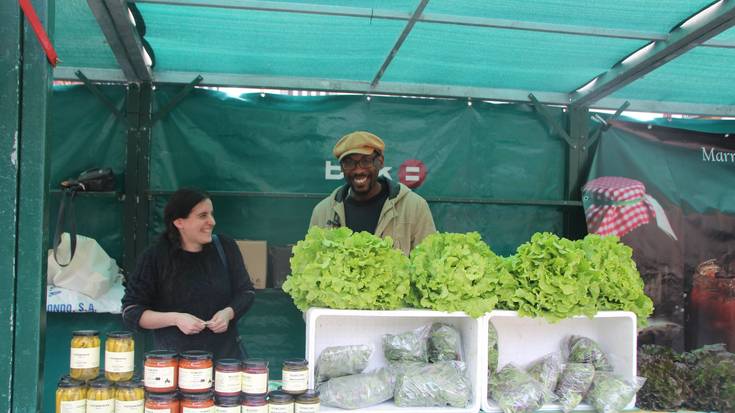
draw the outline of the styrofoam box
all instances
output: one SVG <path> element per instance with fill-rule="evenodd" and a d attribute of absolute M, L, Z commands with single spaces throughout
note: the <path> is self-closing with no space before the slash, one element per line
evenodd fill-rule
<path fill-rule="evenodd" d="M 484 315 L 483 322 L 487 331 L 487 323 L 492 322 L 498 334 L 498 367 L 501 368 L 511 362 L 521 368 L 525 368 L 534 361 L 548 354 L 561 349 L 563 342 L 571 335 L 584 336 L 596 341 L 607 355 L 615 373 L 627 380 L 634 382 L 636 375 L 636 342 L 637 338 L 636 317 L 634 313 L 625 311 L 608 311 L 598 312 L 594 319 L 582 316 L 565 319 L 553 324 L 541 318 L 519 317 L 516 311 L 504 311 L 496 310 Z M 481 396 L 482 410 L 489 412 L 500 412 L 501 410 L 494 401 L 488 400 L 487 381 L 487 339 L 481 344 L 484 357 L 485 371 L 481 388 Z M 559 404 L 546 404 L 540 410 L 560 410 Z M 574 410 L 593 410 L 591 406 L 582 403 Z M 625 408 L 634 408 L 635 398 Z"/>
<path fill-rule="evenodd" d="M 381 404 L 361 409 L 361 412 L 401 413 L 422 412 L 461 413 L 479 411 L 481 403 L 480 396 L 481 385 L 484 381 L 482 377 L 487 372 L 486 361 L 483 368 L 479 346 L 483 339 L 487 344 L 487 325 L 482 318 L 474 319 L 461 312 L 451 313 L 411 309 L 386 311 L 340 310 L 312 308 L 307 311 L 306 318 L 307 339 L 306 344 L 306 356 L 309 363 L 309 386 L 314 387 L 314 368 L 319 355 L 323 349 L 332 346 L 366 344 L 371 345 L 373 349 L 366 371 L 370 371 L 387 365 L 382 348 L 382 335 L 403 333 L 436 322 L 441 322 L 455 327 L 461 335 L 468 377 L 472 384 L 473 394 L 471 403 L 465 408 L 436 407 L 426 408 L 396 407 L 392 400 Z M 321 412 L 341 411 L 343 410 L 327 406 L 321 406 Z"/>

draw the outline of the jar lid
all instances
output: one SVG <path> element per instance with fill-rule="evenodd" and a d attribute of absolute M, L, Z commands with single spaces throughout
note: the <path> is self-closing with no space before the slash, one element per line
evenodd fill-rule
<path fill-rule="evenodd" d="M 317 391 L 312 389 L 308 389 L 305 393 L 302 394 L 297 396 L 296 399 L 297 402 L 302 401 L 309 401 L 318 400 L 319 398 L 319 394 L 321 394 Z"/>
<path fill-rule="evenodd" d="M 210 400 L 213 398 L 213 394 L 210 390 L 205 392 L 199 393 L 193 393 L 181 392 L 181 395 L 182 399 L 186 400 L 195 401 L 203 401 Z"/>
<path fill-rule="evenodd" d="M 208 360 L 212 359 L 212 353 L 205 351 L 195 350 L 190 351 L 182 352 L 180 356 L 182 359 L 191 360 Z"/>
<path fill-rule="evenodd" d="M 99 377 L 95 379 L 94 379 L 89 382 L 89 386 L 93 388 L 111 388 L 114 384 L 103 377 Z"/>
<path fill-rule="evenodd" d="M 232 407 L 240 405 L 240 396 L 223 396 L 215 395 L 215 404 L 219 407 Z"/>
<path fill-rule="evenodd" d="M 63 376 L 59 381 L 57 385 L 58 387 L 63 388 L 79 387 L 83 385 L 83 382 L 79 380 L 71 378 L 72 377 L 67 376 Z"/>
<path fill-rule="evenodd" d="M 267 368 L 268 366 L 268 361 L 263 359 L 247 359 L 242 362 L 243 367 L 246 368 Z"/>
<path fill-rule="evenodd" d="M 135 389 L 144 387 L 144 383 L 141 381 L 139 377 L 135 377 L 129 381 L 119 382 L 116 383 L 117 388 Z"/>
<path fill-rule="evenodd" d="M 133 335 L 132 332 L 126 331 L 113 331 L 115 332 L 111 332 L 107 333 L 107 338 L 119 338 L 123 339 L 132 338 Z"/>
<path fill-rule="evenodd" d="M 168 359 L 175 358 L 177 357 L 177 353 L 173 351 L 169 350 L 153 350 L 153 351 L 146 352 L 144 357 L 147 359 L 147 358 L 156 359 Z"/>
<path fill-rule="evenodd" d="M 303 367 L 308 366 L 308 361 L 304 359 L 287 359 L 283 361 L 283 365 L 285 366 L 294 367 Z"/>
<path fill-rule="evenodd" d="M 231 367 L 235 366 L 240 367 L 241 363 L 242 362 L 238 359 L 218 359 L 216 362 L 216 366 Z"/>
<path fill-rule="evenodd" d="M 78 330 L 72 332 L 72 336 L 99 336 L 99 331 L 95 330 Z"/>
<path fill-rule="evenodd" d="M 292 402 L 294 398 L 293 397 L 293 396 L 289 394 L 284 392 L 284 391 L 277 390 L 275 391 L 271 391 L 268 395 L 269 400 L 272 402 L 281 403 L 285 403 Z"/>
<path fill-rule="evenodd" d="M 176 392 L 164 393 L 153 393 L 147 392 L 145 396 L 145 400 L 150 400 L 158 402 L 166 402 L 171 401 L 177 399 L 178 394 Z"/>

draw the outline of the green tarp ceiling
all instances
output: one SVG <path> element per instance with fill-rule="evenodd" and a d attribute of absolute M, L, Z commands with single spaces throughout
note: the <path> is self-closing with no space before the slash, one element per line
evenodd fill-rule
<path fill-rule="evenodd" d="M 628 99 L 632 110 L 735 116 L 735 0 L 613 0 L 531 0 L 319 0 L 265 1 L 243 0 L 138 0 L 134 2 L 144 22 L 145 34 L 140 36 L 128 17 L 126 0 L 66 0 L 56 4 L 54 42 L 62 61 L 55 71 L 56 79 L 76 79 L 77 69 L 91 79 L 101 81 L 151 81 L 159 83 L 188 83 L 201 74 L 203 85 L 320 90 L 378 94 L 439 96 L 526 102 L 531 92 L 542 102 L 617 109 Z M 155 66 L 148 70 L 142 63 L 143 38 L 155 55 Z"/>

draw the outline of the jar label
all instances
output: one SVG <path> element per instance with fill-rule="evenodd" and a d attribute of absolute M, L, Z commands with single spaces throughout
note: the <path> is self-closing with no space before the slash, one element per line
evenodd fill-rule
<path fill-rule="evenodd" d="M 79 369 L 98 368 L 100 364 L 100 347 L 91 347 L 89 348 L 71 348 L 70 355 L 70 369 Z"/>
<path fill-rule="evenodd" d="M 180 368 L 179 369 L 179 386 L 182 390 L 185 389 L 193 390 L 208 389 L 212 387 L 212 374 L 213 370 L 210 366 L 209 368 L 196 369 Z"/>
<path fill-rule="evenodd" d="M 241 372 L 225 372 L 215 371 L 215 392 L 220 393 L 240 393 L 241 389 Z"/>
<path fill-rule="evenodd" d="M 243 372 L 242 377 L 242 392 L 249 394 L 263 394 L 267 393 L 268 387 L 268 373 L 260 373 L 256 374 L 248 373 Z"/>
<path fill-rule="evenodd" d="M 283 390 L 289 392 L 299 392 L 307 390 L 308 370 L 304 370 L 294 371 L 283 370 L 282 373 Z"/>
<path fill-rule="evenodd" d="M 174 413 L 177 411 L 172 408 L 157 409 L 145 407 L 144 413 Z"/>
<path fill-rule="evenodd" d="M 267 404 L 265 404 L 261 406 L 247 406 L 243 405 L 242 408 L 242 413 L 269 413 L 269 409 Z"/>
<path fill-rule="evenodd" d="M 89 400 L 88 398 L 86 406 L 86 413 L 115 413 L 115 408 L 114 399 L 100 400 Z"/>
<path fill-rule="evenodd" d="M 305 403 L 296 403 L 295 406 L 295 413 L 319 413 L 320 403 L 313 403 L 309 404 Z"/>
<path fill-rule="evenodd" d="M 268 405 L 269 413 L 294 413 L 294 403 L 289 403 L 285 404 L 270 404 Z"/>
<path fill-rule="evenodd" d="M 116 400 L 115 405 L 115 413 L 140 413 L 144 412 L 144 401 L 142 398 L 141 400 L 127 401 Z"/>
<path fill-rule="evenodd" d="M 241 409 L 240 406 L 225 407 L 221 406 L 215 406 L 214 411 L 214 413 L 241 413 Z"/>
<path fill-rule="evenodd" d="M 134 371 L 134 352 L 115 352 L 105 351 L 105 371 L 113 373 L 126 373 Z"/>
<path fill-rule="evenodd" d="M 196 408 L 183 406 L 182 409 L 182 413 L 213 413 L 214 411 L 214 407 L 212 406 L 208 407 Z"/>
<path fill-rule="evenodd" d="M 175 371 L 175 367 L 154 367 L 144 366 L 144 386 L 150 388 L 166 388 L 174 386 Z"/>
<path fill-rule="evenodd" d="M 82 400 L 68 401 L 61 401 L 59 407 L 60 405 L 60 413 L 86 413 L 86 399 L 80 399 Z"/>

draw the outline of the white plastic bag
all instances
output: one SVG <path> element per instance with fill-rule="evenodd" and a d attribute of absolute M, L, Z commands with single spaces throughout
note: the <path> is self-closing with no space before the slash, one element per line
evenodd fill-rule
<path fill-rule="evenodd" d="M 67 267 L 61 267 L 54 258 L 53 250 L 49 250 L 47 279 L 49 284 L 79 292 L 96 299 L 108 291 L 119 275 L 119 268 L 114 259 L 110 258 L 94 239 L 80 235 L 78 235 L 75 255 Z M 70 256 L 70 238 L 68 233 L 63 233 L 58 250 L 59 259 L 63 261 Z"/>

